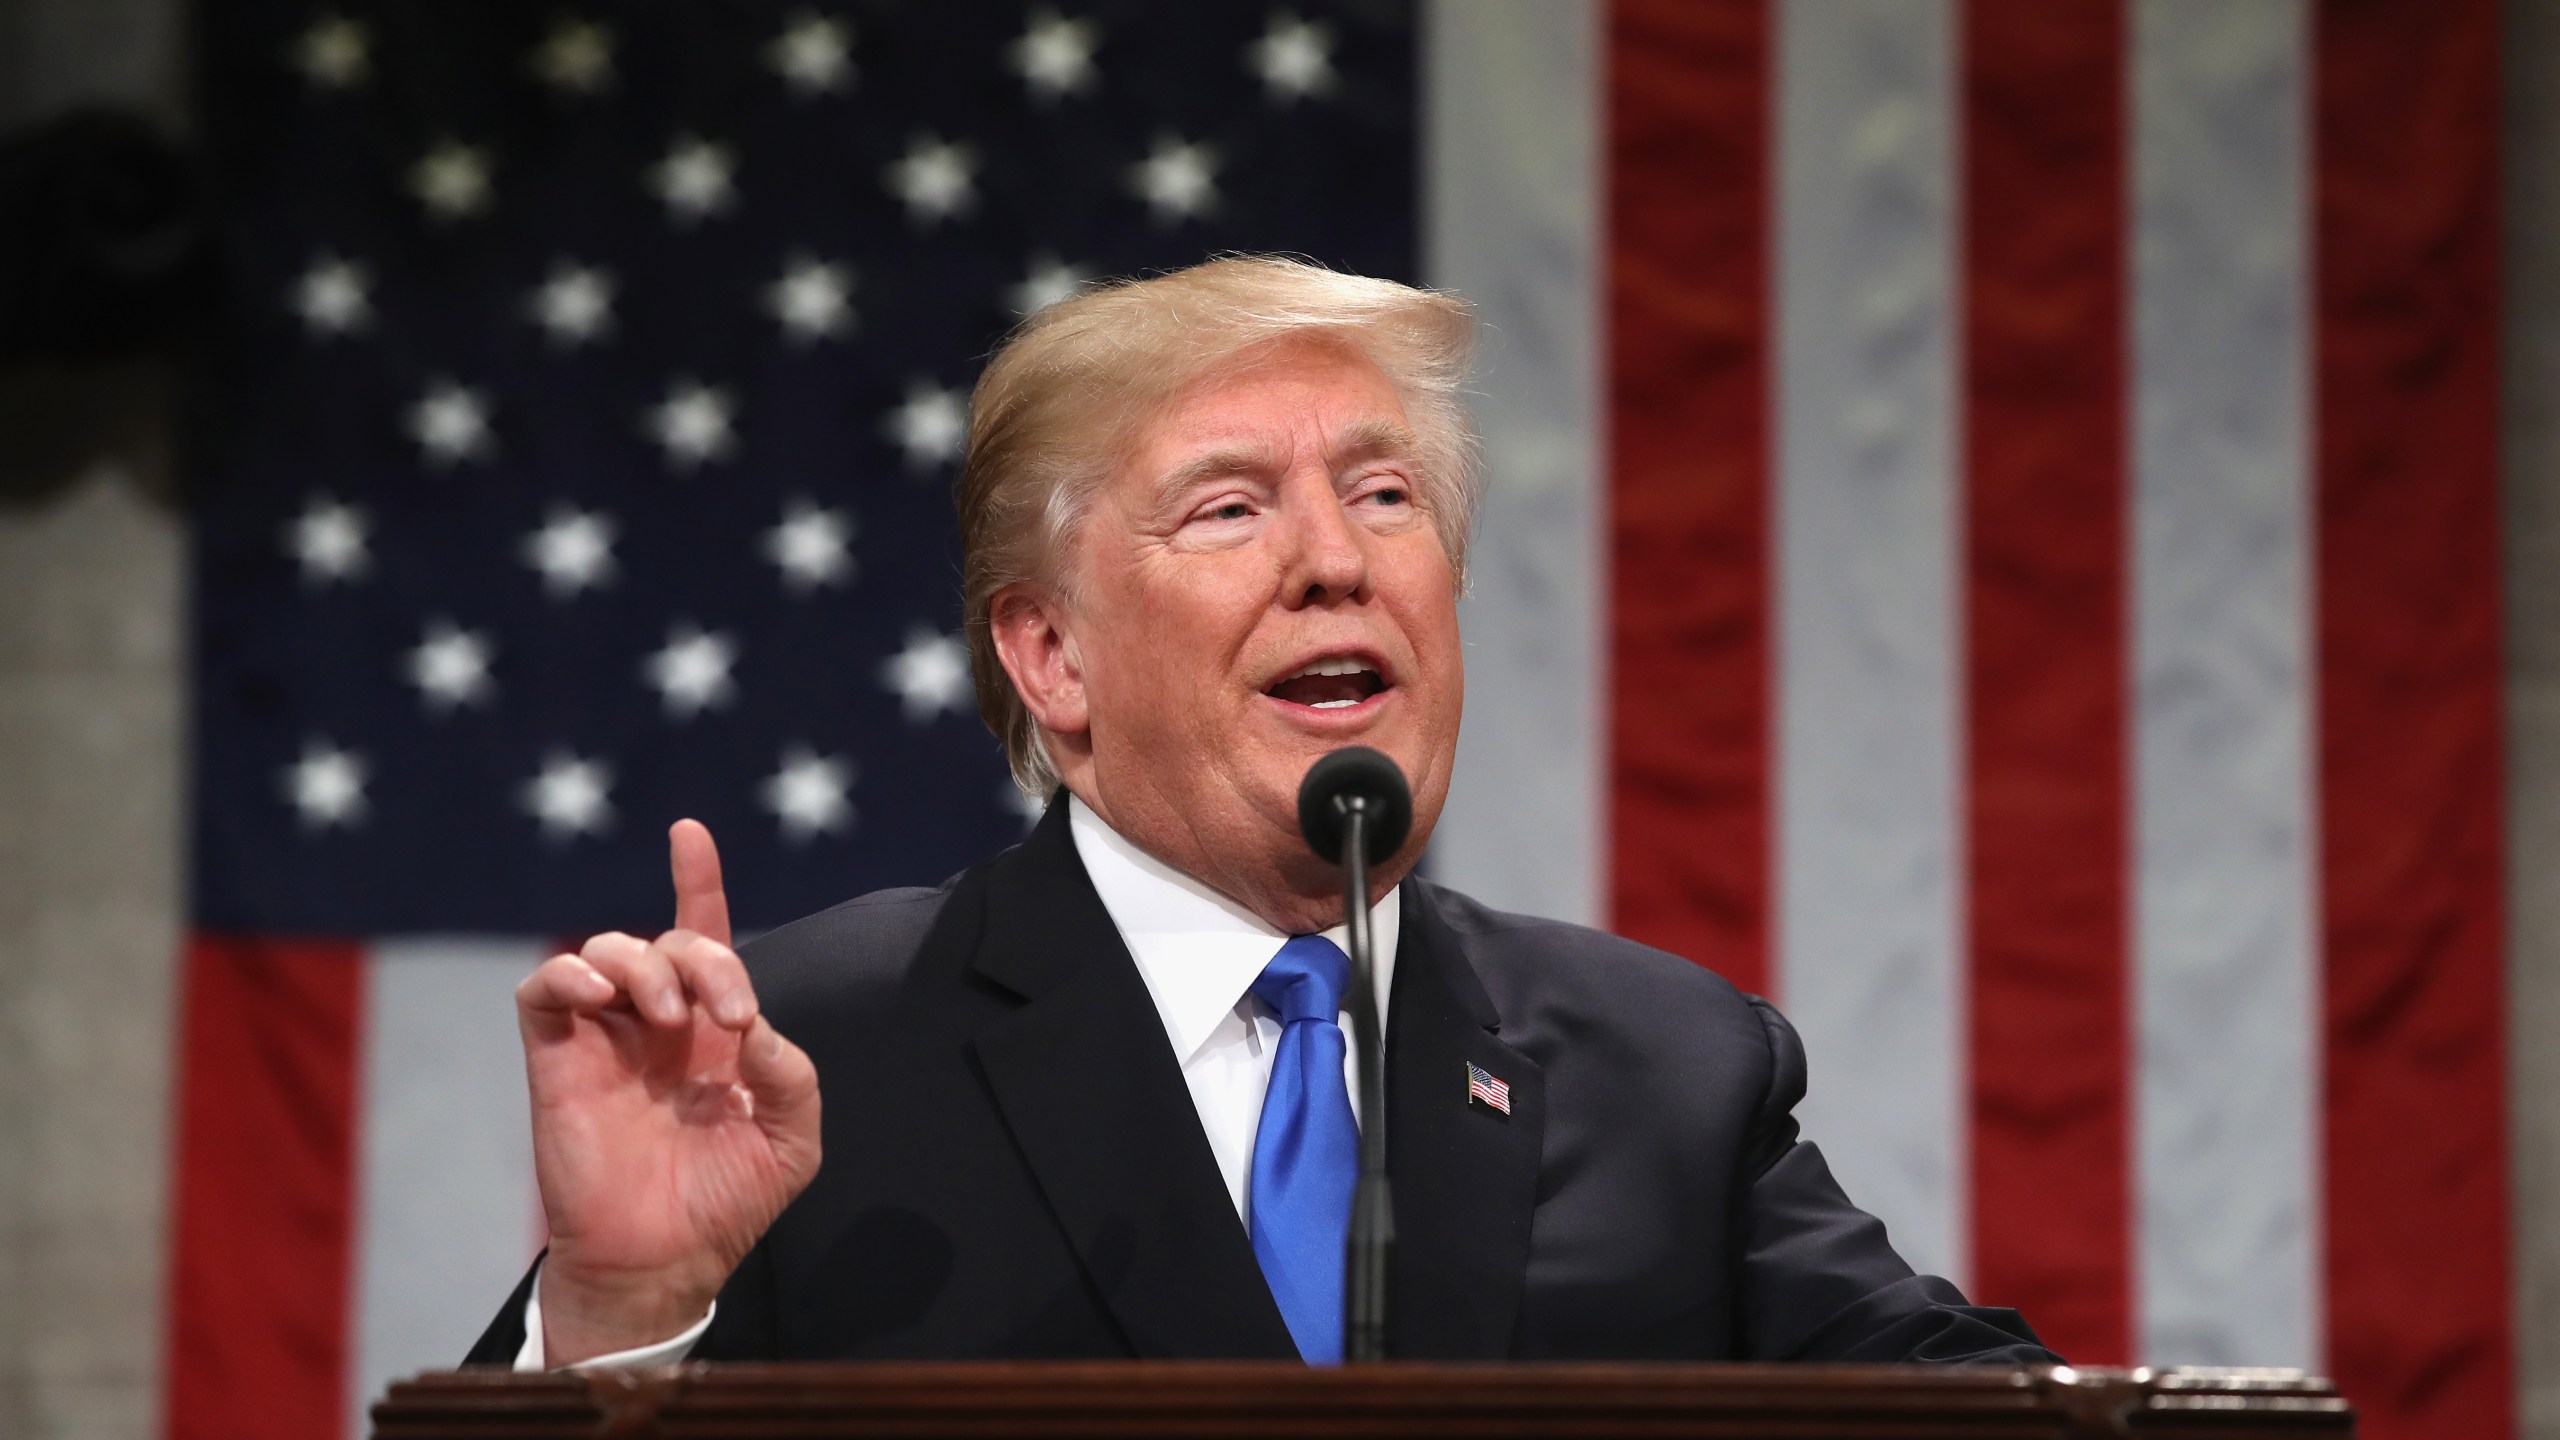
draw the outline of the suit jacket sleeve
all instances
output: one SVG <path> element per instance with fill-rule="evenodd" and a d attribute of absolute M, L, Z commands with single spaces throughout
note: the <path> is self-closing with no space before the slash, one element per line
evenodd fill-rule
<path fill-rule="evenodd" d="M 538 1257 L 461 1363 L 466 1367 L 512 1368 L 525 1342 L 524 1313 L 540 1264 Z"/>
<path fill-rule="evenodd" d="M 692 1360 L 748 1360 L 773 1358 L 777 1350 L 771 1335 L 771 1271 L 768 1249 L 761 1243 L 752 1250 L 720 1292 L 712 1323 L 686 1358 Z M 541 1265 L 539 1256 L 461 1363 L 466 1367 L 512 1368 L 525 1342 L 525 1309 Z"/>
<path fill-rule="evenodd" d="M 1775 1008 L 1753 996 L 1751 1002 L 1766 1035 L 1774 1063 L 1741 1176 L 1741 1333 L 1751 1358 L 1806 1361 L 2058 1364 L 2015 1310 L 1974 1306 L 1947 1280 L 1915 1273 L 1891 1247 L 1883 1223 L 1850 1203 L 1815 1144 L 1801 1140 L 1793 1110 L 1807 1089 L 1802 1041 Z"/>

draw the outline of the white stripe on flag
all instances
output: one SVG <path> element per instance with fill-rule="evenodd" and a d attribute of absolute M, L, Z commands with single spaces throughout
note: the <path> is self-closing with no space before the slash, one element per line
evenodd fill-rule
<path fill-rule="evenodd" d="M 369 1434 L 363 1410 L 391 1381 L 423 1369 L 456 1366 L 520 1276 L 535 1247 L 540 1221 L 530 1153 L 528 1097 L 511 992 L 541 958 L 537 941 L 434 938 L 383 943 L 368 956 L 358 1198 L 349 1397 L 351 1435 Z"/>
<path fill-rule="evenodd" d="M 1813 1059 L 1813 1087 L 1800 1113 L 1854 1199 L 1886 1220 L 1897 1246 L 1918 1269 L 1960 1278 L 1966 1267 L 1961 821 L 1955 311 L 1954 15 L 1945 0 L 1887 6 L 1787 0 L 1778 18 L 1777 316 L 1777 988 Z"/>
<path fill-rule="evenodd" d="M 1480 537 L 1470 555 L 1472 594 L 1462 610 L 1470 697 L 1449 805 L 1433 841 L 1432 872 L 1490 904 L 1582 923 L 1605 924 L 1607 671 L 1603 629 L 1605 495 L 1597 339 L 1600 274 L 1599 12 L 1592 0 L 1439 0 L 1425 11 L 1425 272 L 1431 284 L 1455 288 L 1476 303 L 1483 323 L 1476 412 L 1483 427 L 1488 481 Z"/>
<path fill-rule="evenodd" d="M 2133 296 L 2136 758 L 2135 964 L 2139 1022 L 2138 1165 L 2140 1359 L 2150 1362 L 2318 1365 L 2315 990 L 2307 570 L 2307 15 L 2300 0 L 2138 0 L 2131 13 L 2135 269 Z"/>

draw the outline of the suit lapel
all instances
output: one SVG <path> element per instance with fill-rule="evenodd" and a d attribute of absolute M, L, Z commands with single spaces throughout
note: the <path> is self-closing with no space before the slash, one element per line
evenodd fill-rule
<path fill-rule="evenodd" d="M 979 1032 L 972 1046 L 1006 1123 L 1097 1291 L 1141 1357 L 1295 1357 L 1297 1353 L 1237 1217 L 1151 997 L 1074 850 L 1065 804 L 1054 804 L 1029 841 L 994 863 L 975 970 L 1027 1002 Z"/>
<path fill-rule="evenodd" d="M 1404 885 L 1402 926 L 1389 1010 L 1388 1131 L 1397 1236 L 1390 1354 L 1403 1359 L 1498 1358 L 1510 1355 L 1523 1290 L 1545 1110 L 1542 1070 L 1498 1037 L 1498 1017 L 1426 882 Z M 1509 1085 L 1509 1116 L 1468 1103 L 1467 1066 L 1473 1063 Z"/>

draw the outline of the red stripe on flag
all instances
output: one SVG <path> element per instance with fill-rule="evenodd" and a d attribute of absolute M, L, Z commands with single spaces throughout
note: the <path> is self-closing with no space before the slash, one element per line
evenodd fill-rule
<path fill-rule="evenodd" d="M 1769 899 L 1767 798 L 1767 198 L 1769 159 L 1769 23 L 1764 0 L 1617 0 L 1609 12 L 1608 257 L 1610 488 L 1610 909 L 1614 929 L 1706 964 L 1747 990 L 1764 988 Z"/>
<path fill-rule="evenodd" d="M 2501 641 L 2498 444 L 2500 66 L 2497 8 L 2487 0 L 2333 1 L 2315 8 L 2320 809 L 2323 837 L 2326 1257 L 2331 1367 L 2374 1440 L 2513 1434 L 2502 986 Z"/>
<path fill-rule="evenodd" d="M 359 949 L 342 943 L 197 938 L 186 956 L 165 1429 L 172 1440 L 332 1440 L 343 1430 L 363 963 Z"/>
<path fill-rule="evenodd" d="M 1963 17 L 1966 531 L 1970 982 L 1974 1286 L 1987 1303 L 2018 1306 L 2058 1351 L 2081 1362 L 2124 1362 L 2131 1352 L 2126 966 L 2125 396 L 2124 14 L 2118 3 L 1973 0 Z"/>

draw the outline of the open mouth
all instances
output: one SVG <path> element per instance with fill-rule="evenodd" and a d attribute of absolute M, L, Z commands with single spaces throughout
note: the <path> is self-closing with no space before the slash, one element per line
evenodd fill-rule
<path fill-rule="evenodd" d="M 1269 687 L 1264 694 L 1281 701 L 1320 710 L 1348 709 L 1384 692 L 1389 686 L 1372 662 L 1354 657 L 1336 657 L 1318 660 Z"/>

